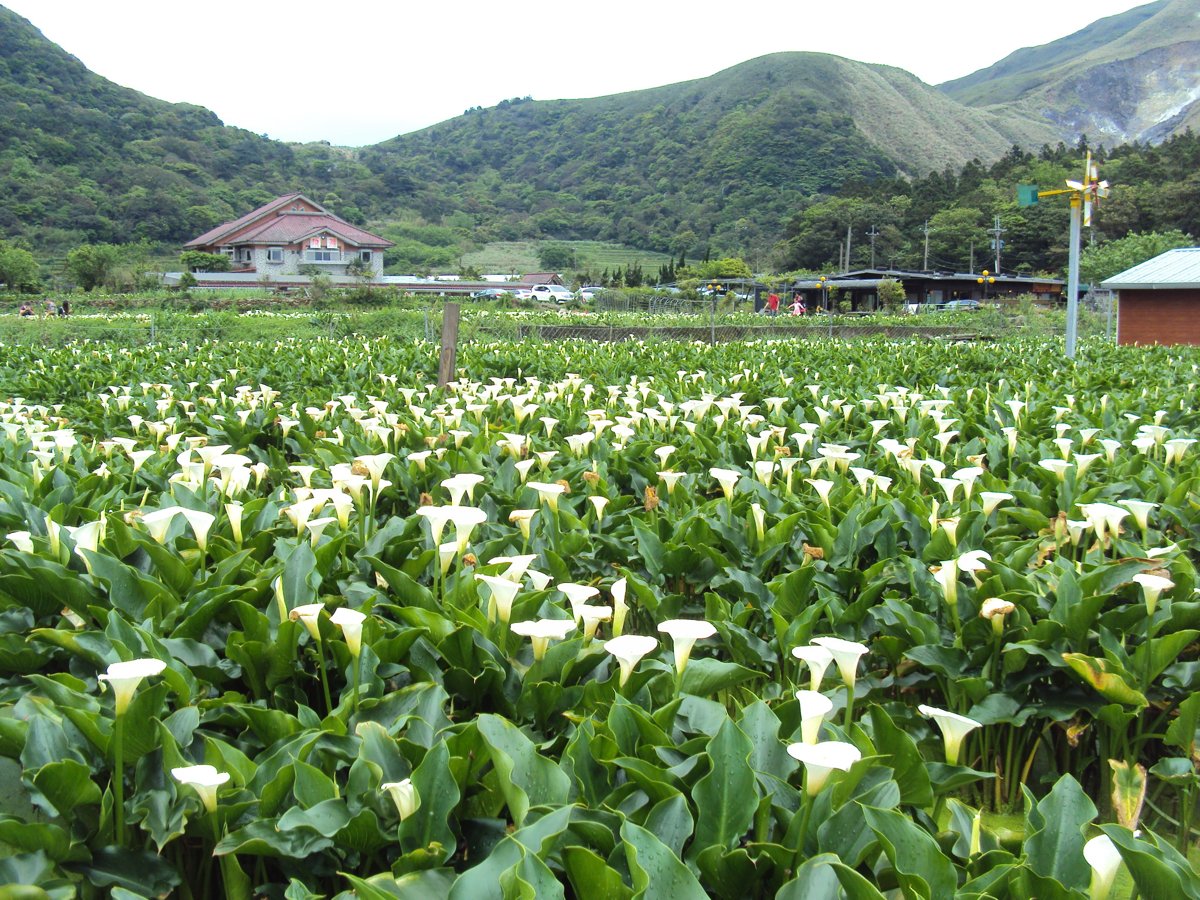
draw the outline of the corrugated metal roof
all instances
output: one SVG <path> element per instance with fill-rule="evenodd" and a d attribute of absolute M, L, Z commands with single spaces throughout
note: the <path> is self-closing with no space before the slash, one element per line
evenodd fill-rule
<path fill-rule="evenodd" d="M 1166 289 L 1200 288 L 1200 247 L 1171 250 L 1102 281 L 1101 286 L 1110 290 L 1133 289 L 1145 290 Z"/>

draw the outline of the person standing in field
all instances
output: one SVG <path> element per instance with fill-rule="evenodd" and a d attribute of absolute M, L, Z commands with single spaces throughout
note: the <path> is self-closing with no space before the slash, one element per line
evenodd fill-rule
<path fill-rule="evenodd" d="M 767 314 L 773 317 L 778 314 L 780 299 L 777 293 L 771 292 L 768 296 L 766 304 Z"/>

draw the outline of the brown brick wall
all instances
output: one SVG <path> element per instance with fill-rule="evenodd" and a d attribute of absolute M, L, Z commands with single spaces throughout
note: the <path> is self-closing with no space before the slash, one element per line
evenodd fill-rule
<path fill-rule="evenodd" d="M 1121 345 L 1178 344 L 1200 345 L 1200 290 L 1124 290 L 1120 292 L 1118 312 L 1118 338 Z"/>

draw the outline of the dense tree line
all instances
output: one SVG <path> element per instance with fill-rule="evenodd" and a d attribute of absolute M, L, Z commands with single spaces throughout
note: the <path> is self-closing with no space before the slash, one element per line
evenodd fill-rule
<path fill-rule="evenodd" d="M 1069 205 L 1065 197 L 1045 199 L 1033 207 L 1017 207 L 1016 185 L 1037 183 L 1042 189 L 1061 188 L 1067 179 L 1080 179 L 1088 146 L 1084 140 L 1077 146 L 1045 146 L 1035 154 L 1016 147 L 990 167 L 976 160 L 957 172 L 946 171 L 912 179 L 861 180 L 849 183 L 836 193 L 809 198 L 787 224 L 780 247 L 782 268 L 836 269 L 850 229 L 850 269 L 870 264 L 871 245 L 867 234 L 874 229 L 876 265 L 918 270 L 926 265 L 926 231 L 928 227 L 928 268 L 960 271 L 994 267 L 993 230 L 998 216 L 1002 242 L 1001 265 L 1004 272 L 1055 273 L 1065 270 L 1068 250 Z M 1174 232 L 1195 236 L 1200 222 L 1200 139 L 1190 131 L 1156 146 L 1132 144 L 1106 151 L 1102 146 L 1092 150 L 1102 178 L 1112 183 L 1111 196 L 1096 208 L 1086 241 L 1096 247 L 1135 233 Z"/>

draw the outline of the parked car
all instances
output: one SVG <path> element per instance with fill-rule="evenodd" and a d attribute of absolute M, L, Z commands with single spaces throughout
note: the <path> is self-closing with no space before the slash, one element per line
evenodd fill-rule
<path fill-rule="evenodd" d="M 532 287 L 532 294 L 534 298 L 542 300 L 560 303 L 565 303 L 574 299 L 574 294 L 568 289 L 562 285 L 546 284 L 539 284 Z"/>
<path fill-rule="evenodd" d="M 590 301 L 597 294 L 607 289 L 602 286 L 586 286 L 580 288 L 577 294 L 579 298 L 586 301 Z"/>
<path fill-rule="evenodd" d="M 520 288 L 510 290 L 509 293 L 517 300 L 530 300 L 533 296 L 533 292 L 527 289 Z"/>
<path fill-rule="evenodd" d="M 508 296 L 510 292 L 506 289 L 494 288 L 488 288 L 476 292 L 471 295 L 473 299 L 482 300 L 493 300 Z"/>
<path fill-rule="evenodd" d="M 963 310 L 978 310 L 981 305 L 978 300 L 970 299 L 957 299 L 946 302 L 941 308 L 946 311 Z"/>

